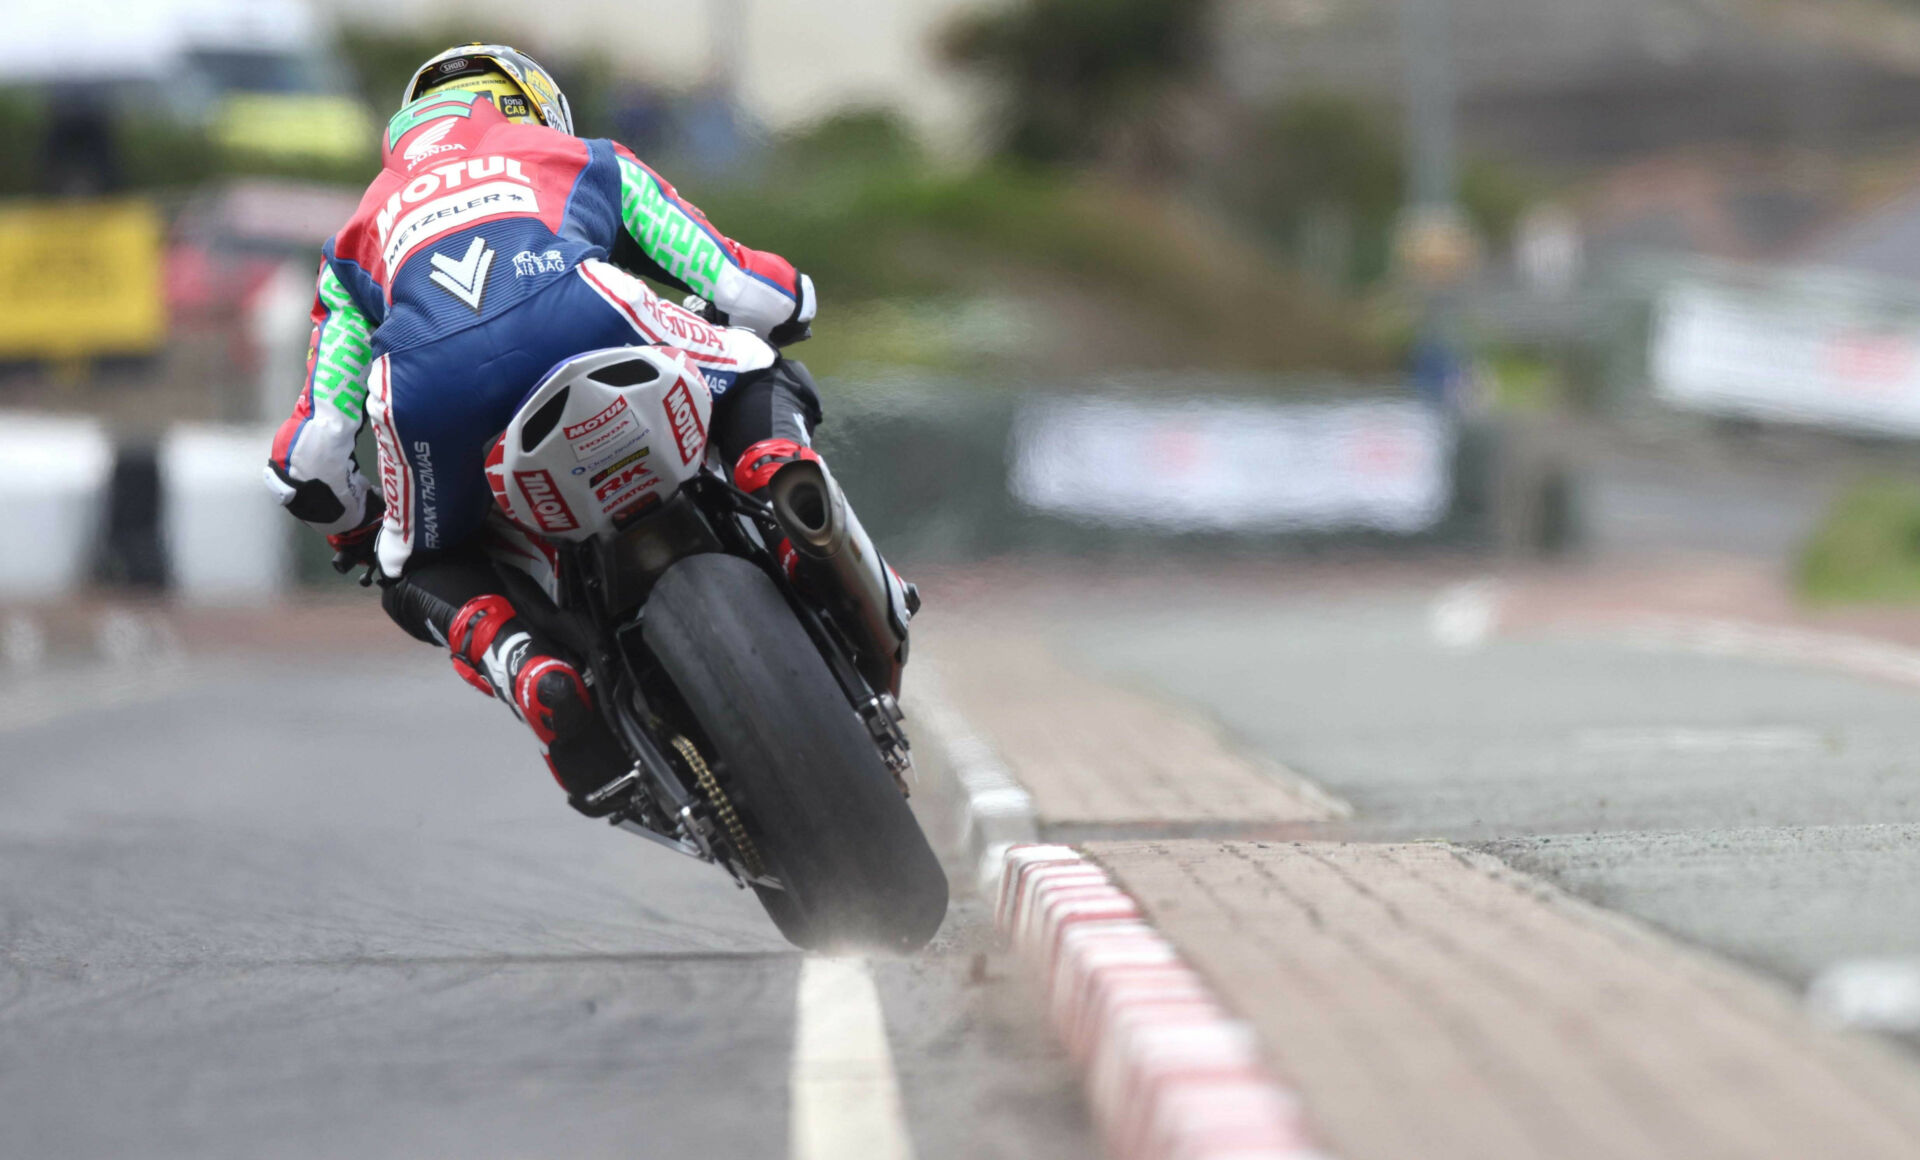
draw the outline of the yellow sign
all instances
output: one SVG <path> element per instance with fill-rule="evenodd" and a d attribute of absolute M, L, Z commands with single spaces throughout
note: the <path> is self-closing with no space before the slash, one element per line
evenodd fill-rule
<path fill-rule="evenodd" d="M 0 202 L 0 358 L 77 358 L 154 352 L 164 341 L 166 328 L 161 282 L 163 230 L 160 215 L 151 203 L 135 199 Z"/>
<path fill-rule="evenodd" d="M 342 163 L 364 162 L 373 171 L 379 130 L 361 103 L 342 97 L 296 94 L 241 94 L 225 99 L 213 128 L 213 139 L 229 152 L 279 159 L 309 158 Z"/>

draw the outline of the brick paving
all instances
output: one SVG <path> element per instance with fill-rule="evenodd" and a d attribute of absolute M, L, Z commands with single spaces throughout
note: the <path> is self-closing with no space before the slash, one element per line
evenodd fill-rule
<path fill-rule="evenodd" d="M 1006 764 L 1030 793 L 1040 822 L 1052 825 L 1227 823 L 1235 825 L 1318 821 L 1342 815 L 1344 806 L 1290 772 L 1236 753 L 1206 722 L 1135 691 L 1098 681 L 1064 666 L 1038 632 L 1005 625 L 986 627 L 975 621 L 962 630 L 926 631 L 916 624 L 914 664 L 933 668 L 943 693 L 975 728 L 990 738 Z"/>
<path fill-rule="evenodd" d="M 1111 872 L 1235 1010 L 1254 1024 L 1278 1073 L 1301 1094 L 1314 1132 L 1330 1153 L 1351 1160 L 1538 1157 L 1585 1158 L 1920 1157 L 1920 1070 L 1879 1041 L 1818 1028 L 1776 986 L 1578 901 L 1483 854 L 1445 845 L 1185 841 L 1091 843 L 1084 849 Z"/>

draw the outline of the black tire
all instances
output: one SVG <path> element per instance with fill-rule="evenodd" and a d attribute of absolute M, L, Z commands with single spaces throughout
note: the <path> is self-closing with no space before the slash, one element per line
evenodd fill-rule
<path fill-rule="evenodd" d="M 792 896 L 785 891 L 757 885 L 751 886 L 764 910 L 785 938 L 801 950 L 812 950 L 821 948 L 820 940 L 827 932 L 814 930 Z"/>
<path fill-rule="evenodd" d="M 888 769 L 813 642 L 772 581 L 748 560 L 707 553 L 676 562 L 652 590 L 644 614 L 644 638 L 725 769 L 735 806 L 746 818 L 769 870 L 787 886 L 786 898 L 762 901 L 787 939 L 804 948 L 862 947 L 915 951 L 933 937 L 944 917 L 949 892 L 944 872 Z"/>

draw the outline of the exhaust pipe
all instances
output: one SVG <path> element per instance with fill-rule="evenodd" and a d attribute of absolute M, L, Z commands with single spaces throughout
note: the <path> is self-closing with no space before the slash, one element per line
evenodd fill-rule
<path fill-rule="evenodd" d="M 824 463 L 800 459 L 782 466 L 771 481 L 769 498 L 775 515 L 800 558 L 800 571 L 811 588 L 826 600 L 859 652 L 859 668 L 875 690 L 898 695 L 901 675 L 907 656 L 909 611 L 904 584 L 878 553 Z"/>

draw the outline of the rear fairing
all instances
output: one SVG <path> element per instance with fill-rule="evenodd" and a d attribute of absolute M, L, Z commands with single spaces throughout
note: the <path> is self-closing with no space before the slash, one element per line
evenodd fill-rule
<path fill-rule="evenodd" d="M 496 504 L 516 526 L 546 539 L 578 543 L 615 533 L 664 501 L 701 470 L 713 403 L 704 379 L 679 350 L 663 347 L 627 347 L 588 352 L 558 366 L 531 392 L 490 455 L 486 473 Z"/>

